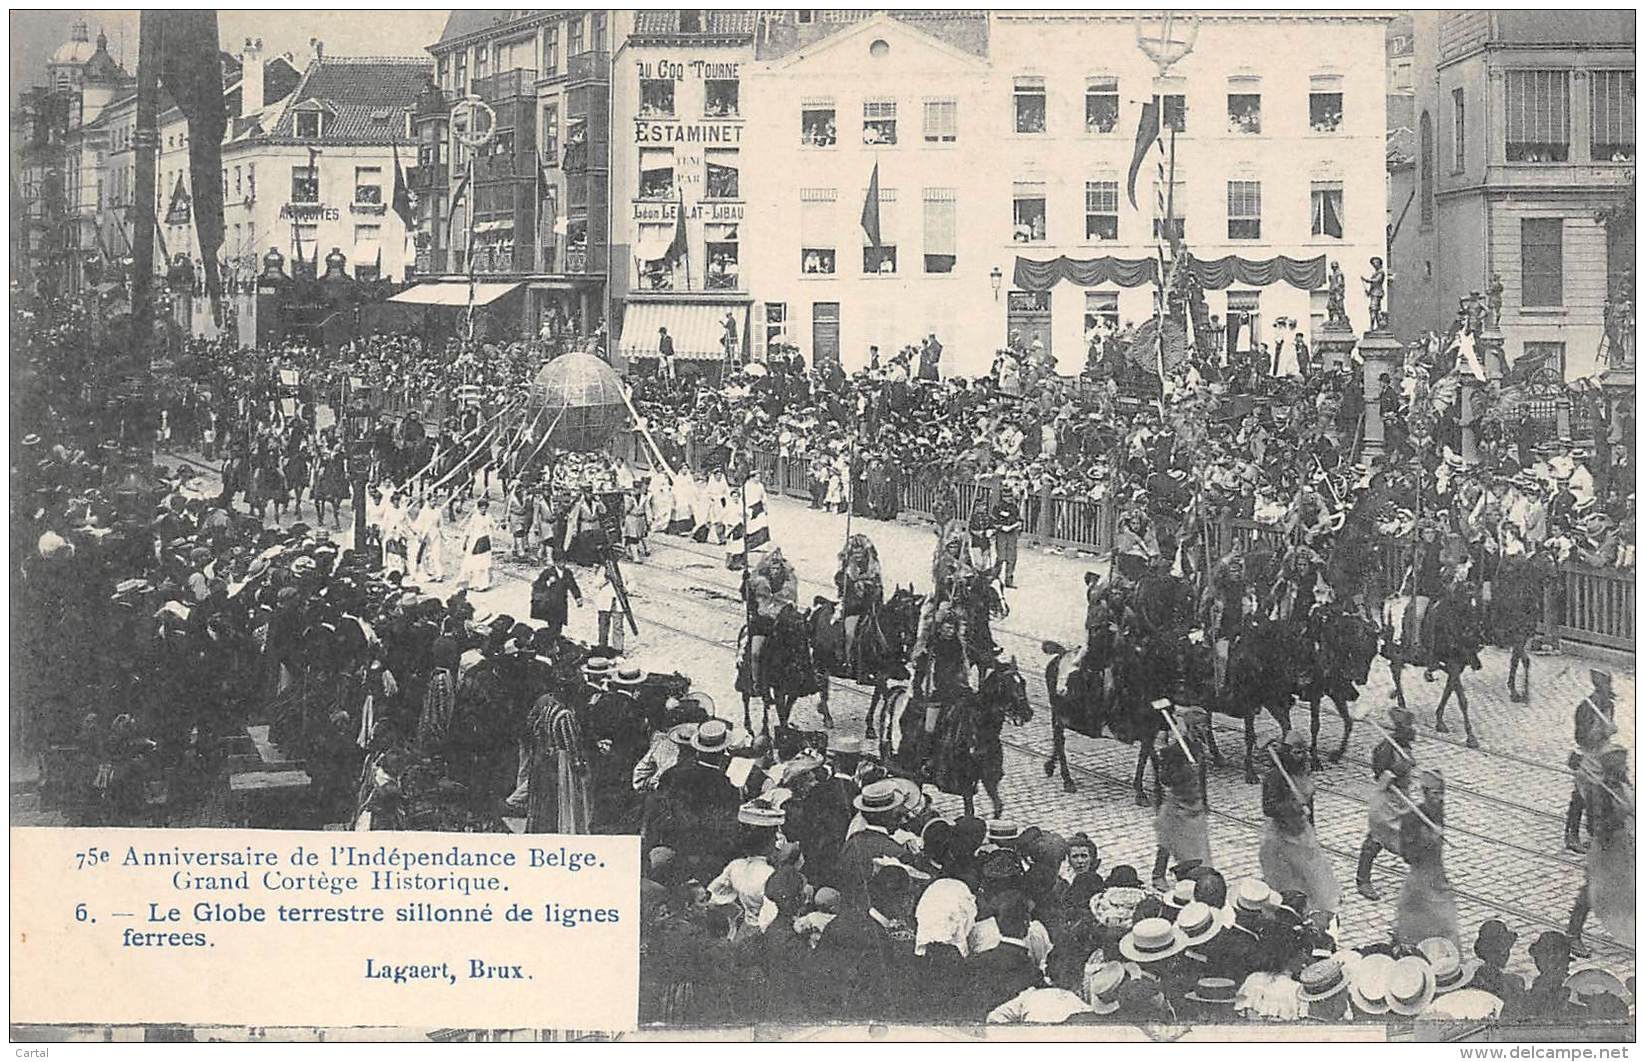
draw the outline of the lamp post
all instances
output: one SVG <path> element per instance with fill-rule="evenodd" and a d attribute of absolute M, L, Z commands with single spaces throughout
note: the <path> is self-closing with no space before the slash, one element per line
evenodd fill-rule
<path fill-rule="evenodd" d="M 1001 269 L 996 265 L 991 270 L 989 276 L 995 300 L 998 301 L 1003 279 L 1003 274 Z"/>
<path fill-rule="evenodd" d="M 364 548 L 366 537 L 366 490 L 372 446 L 372 435 L 376 422 L 374 392 L 355 377 L 348 377 L 349 395 L 347 408 L 348 458 L 351 477 L 354 533 L 354 549 L 359 550 Z"/>

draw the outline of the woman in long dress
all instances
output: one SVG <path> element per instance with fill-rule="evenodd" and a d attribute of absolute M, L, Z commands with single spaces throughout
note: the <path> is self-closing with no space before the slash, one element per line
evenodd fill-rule
<path fill-rule="evenodd" d="M 1299 891 L 1307 894 L 1311 909 L 1334 914 L 1339 909 L 1340 890 L 1329 861 L 1317 839 L 1314 823 L 1314 786 L 1308 770 L 1307 738 L 1299 731 L 1291 731 L 1278 751 L 1279 764 L 1272 766 L 1262 781 L 1262 802 L 1266 822 L 1258 856 L 1264 879 L 1270 888 L 1280 892 Z"/>
<path fill-rule="evenodd" d="M 528 717 L 527 726 L 532 738 L 532 756 L 527 795 L 527 833 L 588 834 L 593 816 L 591 776 L 581 722 L 574 704 L 563 692 L 550 692 L 537 699 Z"/>
<path fill-rule="evenodd" d="M 1628 779 L 1626 749 L 1611 747 L 1601 761 L 1599 783 L 1589 781 L 1591 774 L 1579 780 L 1590 819 L 1591 840 L 1585 859 L 1586 881 L 1571 915 L 1570 938 L 1580 945 L 1584 923 L 1590 910 L 1616 941 L 1632 942 L 1636 926 L 1636 846 L 1633 791 Z"/>
<path fill-rule="evenodd" d="M 1152 882 L 1163 889 L 1167 866 L 1194 861 L 1210 866 L 1211 860 L 1208 826 L 1208 811 L 1200 773 L 1189 761 L 1182 748 L 1174 741 L 1159 752 L 1158 771 L 1159 786 L 1156 790 L 1155 830 L 1157 845 Z M 1185 734 L 1185 738 L 1195 750 L 1196 759 L 1203 760 L 1203 752 L 1197 748 L 1198 742 Z"/>
<path fill-rule="evenodd" d="M 1460 945 L 1457 910 L 1453 891 L 1444 868 L 1444 779 L 1436 771 L 1423 771 L 1421 778 L 1421 816 L 1408 807 L 1400 821 L 1400 850 L 1409 867 L 1396 907 L 1394 928 L 1396 939 L 1402 944 L 1412 948 L 1428 938 L 1442 937 Z M 1432 825 L 1421 820 L 1425 816 Z"/>

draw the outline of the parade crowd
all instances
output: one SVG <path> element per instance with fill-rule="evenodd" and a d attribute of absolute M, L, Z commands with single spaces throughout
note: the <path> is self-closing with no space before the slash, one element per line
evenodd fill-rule
<path fill-rule="evenodd" d="M 684 673 L 648 674 L 620 655 L 627 608 L 617 562 L 659 531 L 731 540 L 752 530 L 679 485 L 599 458 L 560 461 L 546 483 L 504 443 L 472 456 L 486 423 L 536 371 L 525 348 L 486 348 L 450 361 L 402 337 L 363 341 L 347 370 L 415 395 L 479 385 L 479 404 L 414 439 L 382 425 L 366 458 L 317 425 L 341 383 L 329 360 L 297 347 L 257 352 L 195 344 L 186 354 L 207 363 L 159 418 L 162 445 L 221 455 L 225 476 L 214 485 L 185 465 L 133 470 L 117 413 L 85 408 L 62 369 L 88 341 L 85 322 L 47 308 L 13 322 L 13 349 L 30 370 L 13 462 L 14 742 L 37 753 L 81 821 L 491 831 L 639 833 L 642 838 L 641 1021 L 686 1024 L 825 1021 L 1125 1023 L 1503 1021 L 1560 1024 L 1629 1020 L 1634 984 L 1598 967 L 1573 968 L 1590 908 L 1615 938 L 1632 940 L 1633 821 L 1626 755 L 1616 756 L 1608 675 L 1577 712 L 1589 884 L 1568 928 L 1526 942 L 1534 980 L 1509 973 L 1520 938 L 1499 919 L 1463 928 L 1443 865 L 1444 779 L 1417 768 L 1398 726 L 1372 759 L 1379 786 L 1399 777 L 1406 797 L 1384 839 L 1409 865 L 1388 940 L 1341 922 L 1339 892 L 1314 838 L 1304 750 L 1287 741 L 1263 781 L 1263 874 L 1229 880 L 1202 843 L 1204 786 L 1164 742 L 1156 821 L 1163 859 L 1150 874 L 1104 861 L 1103 837 L 938 812 L 924 786 L 893 773 L 872 744 L 838 733 L 746 733 L 718 716 Z M 637 379 L 635 404 L 663 445 L 717 452 L 709 471 L 739 490 L 751 450 L 776 446 L 813 469 L 815 503 L 884 516 L 897 477 L 921 468 L 1122 501 L 1128 514 L 1118 551 L 1156 570 L 1180 562 L 1219 508 L 1287 527 L 1295 543 L 1326 552 L 1362 477 L 1406 465 L 1409 490 L 1377 513 L 1391 535 L 1430 525 L 1477 558 L 1546 550 L 1632 566 L 1631 427 L 1603 453 L 1498 436 L 1476 470 L 1454 458 L 1455 411 L 1433 396 L 1446 373 L 1412 356 L 1389 454 L 1378 469 L 1354 465 L 1352 389 L 1324 370 L 1230 387 L 1192 365 L 1166 403 L 1128 402 L 1117 387 L 1058 379 L 1031 348 L 1003 353 L 989 378 L 943 380 L 940 343 L 931 338 L 856 376 L 791 363 L 696 389 Z M 312 780 L 263 803 L 223 782 L 241 772 L 251 725 Z M 491 587 L 493 557 L 506 553 L 534 571 L 529 616 L 479 615 L 468 594 Z M 373 480 L 365 539 L 344 547 L 323 524 L 358 473 Z M 589 603 L 602 614 L 597 647 L 564 637 L 569 611 Z M 1219 423 L 1209 413 L 1254 392 L 1265 401 Z"/>

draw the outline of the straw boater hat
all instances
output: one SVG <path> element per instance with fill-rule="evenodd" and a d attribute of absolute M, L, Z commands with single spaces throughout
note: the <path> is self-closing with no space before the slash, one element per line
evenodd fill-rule
<path fill-rule="evenodd" d="M 632 689 L 643 685 L 647 678 L 645 670 L 638 667 L 623 667 L 616 670 L 615 674 L 611 676 L 610 680 L 613 686 Z"/>
<path fill-rule="evenodd" d="M 1198 979 L 1194 988 L 1185 994 L 1185 999 L 1205 1005 L 1233 1007 L 1236 1001 L 1238 986 L 1234 980 L 1218 977 L 1203 977 Z"/>
<path fill-rule="evenodd" d="M 692 747 L 701 753 L 715 753 L 724 751 L 730 746 L 731 732 L 730 724 L 723 720 L 712 718 L 699 723 L 691 741 Z"/>
<path fill-rule="evenodd" d="M 1162 897 L 1163 906 L 1173 911 L 1180 911 L 1193 902 L 1195 891 L 1195 882 L 1190 879 L 1178 881 L 1171 890 Z"/>
<path fill-rule="evenodd" d="M 1419 1013 L 1433 1000 L 1436 990 L 1434 972 L 1427 960 L 1418 956 L 1407 956 L 1396 961 L 1390 969 L 1387 982 L 1387 1001 L 1390 1009 L 1396 1014 L 1413 1017 Z"/>
<path fill-rule="evenodd" d="M 1463 963 L 1457 944 L 1447 938 L 1434 937 L 1423 940 L 1418 946 L 1423 956 L 1432 968 L 1436 994 L 1443 994 L 1464 988 L 1470 983 L 1480 964 L 1477 960 Z"/>
<path fill-rule="evenodd" d="M 671 727 L 668 732 L 669 738 L 674 744 L 682 746 L 690 746 L 700 724 L 696 722 L 684 722 Z"/>
<path fill-rule="evenodd" d="M 588 659 L 583 665 L 581 670 L 585 679 L 592 683 L 599 683 L 613 678 L 617 672 L 619 663 L 617 658 L 595 656 Z"/>
<path fill-rule="evenodd" d="M 1136 923 L 1120 942 L 1119 949 L 1122 955 L 1133 962 L 1146 963 L 1158 962 L 1179 954 L 1187 945 L 1182 932 L 1171 922 L 1163 918 L 1147 918 Z"/>
<path fill-rule="evenodd" d="M 1111 1014 L 1117 1011 L 1120 1005 L 1119 999 L 1120 991 L 1127 979 L 1126 965 L 1118 961 L 1106 961 L 1094 966 L 1088 965 L 1085 974 L 1085 998 L 1093 1012 L 1099 1015 Z"/>
<path fill-rule="evenodd" d="M 1332 998 L 1348 988 L 1347 970 L 1343 961 L 1335 957 L 1321 959 L 1305 967 L 1300 974 L 1303 1002 L 1316 1002 Z"/>
<path fill-rule="evenodd" d="M 1348 970 L 1350 999 L 1360 1012 L 1368 1014 L 1382 1014 L 1389 1012 L 1388 992 L 1390 975 L 1395 964 L 1392 957 L 1379 953 L 1365 956 Z"/>
<path fill-rule="evenodd" d="M 1196 946 L 1206 943 L 1216 936 L 1223 928 L 1223 923 L 1219 912 L 1203 902 L 1191 901 L 1178 912 L 1175 922 L 1176 927 L 1181 933 L 1187 946 Z"/>
<path fill-rule="evenodd" d="M 853 801 L 853 805 L 857 810 L 869 813 L 886 813 L 894 811 L 900 807 L 902 795 L 900 790 L 892 781 L 883 779 L 867 784 Z"/>
<path fill-rule="evenodd" d="M 1023 832 L 1021 827 L 1015 824 L 1001 820 L 990 820 L 987 825 L 986 842 L 993 845 L 1004 846 L 1012 844 L 1020 838 Z"/>

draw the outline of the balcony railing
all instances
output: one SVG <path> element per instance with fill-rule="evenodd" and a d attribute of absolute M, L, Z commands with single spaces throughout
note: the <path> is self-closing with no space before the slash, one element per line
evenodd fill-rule
<path fill-rule="evenodd" d="M 474 93 L 486 101 L 493 103 L 501 100 L 519 97 L 535 97 L 535 84 L 537 77 L 535 70 L 521 68 L 499 73 L 486 78 L 476 79 L 474 83 Z"/>
<path fill-rule="evenodd" d="M 568 57 L 567 67 L 569 84 L 592 81 L 609 82 L 611 59 L 610 52 L 600 51 L 590 51 Z"/>

